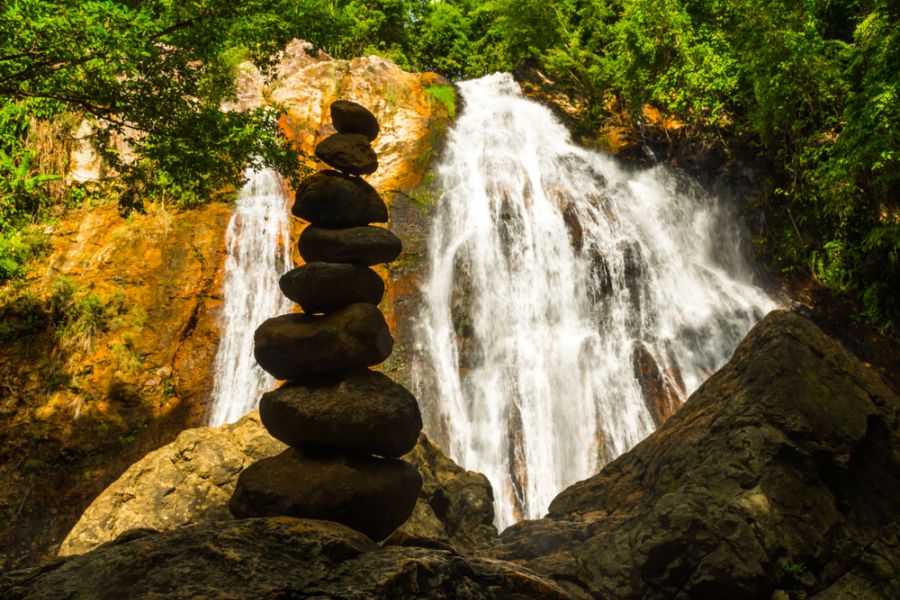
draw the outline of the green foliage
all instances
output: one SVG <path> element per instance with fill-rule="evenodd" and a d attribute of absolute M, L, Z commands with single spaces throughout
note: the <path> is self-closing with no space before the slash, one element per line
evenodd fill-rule
<path fill-rule="evenodd" d="M 424 88 L 425 93 L 432 97 L 446 108 L 448 114 L 452 119 L 456 114 L 456 94 L 453 86 L 447 85 L 436 85 Z"/>
<path fill-rule="evenodd" d="M 247 58 L 266 68 L 277 51 L 292 37 L 304 37 L 318 43 L 334 38 L 331 3 L 318 0 L 252 0 L 241 2 L 211 2 L 207 0 L 130 2 L 126 1 L 20 0 L 0 7 L 0 97 L 3 116 L 27 105 L 26 117 L 50 118 L 66 110 L 74 110 L 95 120 L 94 144 L 122 176 L 124 209 L 139 208 L 146 198 L 165 197 L 187 206 L 207 201 L 212 193 L 239 182 L 246 166 L 271 165 L 290 176 L 297 158 L 277 128 L 277 111 L 222 112 L 221 104 L 234 97 L 234 77 L 238 64 Z M 20 126 L 0 133 L 0 174 L 5 213 L 7 192 L 15 194 L 20 204 L 54 173 L 28 175 L 29 151 L 9 152 L 8 145 L 25 137 Z M 138 160 L 128 163 L 116 150 L 116 140 L 124 140 L 137 152 Z"/>
<path fill-rule="evenodd" d="M 44 254 L 49 247 L 49 240 L 47 236 L 37 231 L 30 229 L 18 229 L 0 233 L 0 284 L 12 279 L 20 278 L 26 274 L 28 263 L 34 259 Z"/>

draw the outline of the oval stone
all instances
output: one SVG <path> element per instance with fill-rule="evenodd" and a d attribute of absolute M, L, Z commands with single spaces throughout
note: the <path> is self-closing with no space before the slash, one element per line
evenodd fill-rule
<path fill-rule="evenodd" d="M 312 262 L 292 270 L 282 276 L 279 281 L 279 286 L 286 297 L 299 304 L 306 313 L 326 313 L 333 312 L 355 303 L 366 303 L 376 305 L 382 300 L 385 289 L 384 282 L 379 275 L 367 267 L 345 263 Z"/>
<path fill-rule="evenodd" d="M 394 261 L 402 251 L 402 242 L 390 231 L 382 227 L 369 226 L 339 229 L 328 229 L 310 226 L 301 233 L 298 246 L 301 257 L 307 262 L 328 262 L 351 263 L 363 265 L 373 265 Z"/>
<path fill-rule="evenodd" d="M 359 177 L 353 177 L 334 171 L 327 170 L 315 174 L 305 180 L 298 189 L 292 211 L 294 215 L 306 220 L 315 225 L 327 227 L 351 227 L 386 222 L 388 218 L 387 207 L 375 189 Z"/>
<path fill-rule="evenodd" d="M 329 520 L 344 524 L 365 534 L 374 540 L 384 539 L 407 520 L 412 513 L 423 481 L 416 469 L 408 463 L 395 459 L 293 448 L 278 455 L 258 461 L 241 472 L 229 505 L 230 512 L 237 518 L 283 516 Z"/>
<path fill-rule="evenodd" d="M 316 316 L 304 314 L 289 314 L 266 320 L 256 329 L 254 339 L 254 354 L 259 365 L 277 379 L 294 379 L 309 375 L 355 367 L 375 365 L 385 360 L 392 352 L 393 340 L 383 316 L 376 306 L 358 302 L 327 316 Z"/>
<path fill-rule="evenodd" d="M 336 130 L 341 133 L 353 133 L 365 135 L 371 142 L 378 136 L 380 128 L 376 118 L 368 109 L 355 102 L 344 100 L 338 100 L 331 104 L 330 111 L 333 124 Z"/>
<path fill-rule="evenodd" d="M 273 437 L 291 446 L 315 445 L 356 451 L 390 457 L 399 457 L 410 451 L 415 445 L 422 427 L 421 415 L 415 397 L 401 385 L 381 373 L 360 369 L 336 375 L 290 383 L 276 390 L 264 394 L 260 402 L 260 420 Z"/>
<path fill-rule="evenodd" d="M 315 149 L 315 156 L 324 163 L 344 173 L 352 175 L 365 175 L 373 173 L 378 168 L 377 157 L 368 140 L 364 135 L 338 133 L 330 136 L 318 144 Z"/>

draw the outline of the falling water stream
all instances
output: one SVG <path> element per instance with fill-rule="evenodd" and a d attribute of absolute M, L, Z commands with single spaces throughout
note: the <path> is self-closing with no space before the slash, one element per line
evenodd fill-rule
<path fill-rule="evenodd" d="M 272 170 L 248 172 L 248 180 L 240 192 L 226 234 L 227 255 L 225 269 L 220 343 L 214 364 L 212 399 L 209 421 L 213 426 L 234 422 L 256 407 L 262 393 L 274 387 L 276 381 L 258 366 L 253 355 L 253 335 L 256 327 L 268 318 L 291 311 L 292 304 L 282 294 L 278 285 L 278 278 L 292 267 L 289 212 L 281 179 Z"/>
<path fill-rule="evenodd" d="M 546 108 L 523 97 L 510 74 L 497 74 L 460 84 L 465 109 L 451 131 L 436 182 L 442 191 L 429 237 L 430 273 L 424 286 L 413 376 L 431 434 L 447 444 L 451 458 L 488 476 L 495 490 L 497 526 L 504 528 L 519 519 L 541 517 L 558 491 L 588 476 L 647 436 L 656 426 L 635 371 L 635 353 L 648 358 L 667 388 L 683 399 L 727 360 L 742 337 L 775 304 L 752 280 L 752 269 L 741 252 L 743 237 L 739 221 L 725 204 L 668 168 L 627 171 L 608 156 L 575 146 L 564 128 Z"/>

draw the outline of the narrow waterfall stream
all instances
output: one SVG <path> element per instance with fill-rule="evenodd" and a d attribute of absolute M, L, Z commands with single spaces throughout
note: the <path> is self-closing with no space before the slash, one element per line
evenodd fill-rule
<path fill-rule="evenodd" d="M 277 282 L 281 275 L 292 268 L 289 209 L 285 206 L 288 200 L 279 177 L 274 171 L 266 170 L 251 173 L 239 195 L 226 234 L 227 254 L 223 289 L 222 334 L 214 365 L 212 400 L 209 421 L 213 426 L 234 422 L 257 406 L 261 395 L 275 386 L 275 380 L 258 366 L 253 355 L 253 336 L 256 327 L 268 318 L 291 311 L 292 305 L 281 293 Z"/>
<path fill-rule="evenodd" d="M 636 373 L 639 365 L 649 365 L 661 387 L 683 400 L 728 359 L 741 338 L 775 304 L 752 280 L 752 270 L 741 251 L 743 237 L 736 214 L 682 176 L 662 167 L 639 171 L 626 171 L 610 157 L 574 146 L 567 131 L 546 108 L 523 97 L 510 74 L 497 74 L 459 84 L 466 107 L 451 131 L 437 180 L 442 191 L 429 238 L 430 273 L 423 289 L 423 309 L 418 326 L 413 376 L 430 435 L 444 443 L 451 457 L 465 467 L 485 473 L 494 487 L 497 524 L 501 529 L 520 519 L 542 517 L 555 494 L 587 476 L 646 437 L 656 426 Z"/>

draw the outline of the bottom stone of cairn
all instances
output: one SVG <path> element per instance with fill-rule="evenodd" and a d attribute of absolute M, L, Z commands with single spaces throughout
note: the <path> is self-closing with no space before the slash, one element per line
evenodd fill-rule
<path fill-rule="evenodd" d="M 408 519 L 412 513 L 423 481 L 414 466 L 400 460 L 324 450 L 289 448 L 279 455 L 256 462 L 241 473 L 229 505 L 230 512 L 237 518 L 283 516 L 329 520 L 349 526 L 377 541 L 385 538 Z"/>

